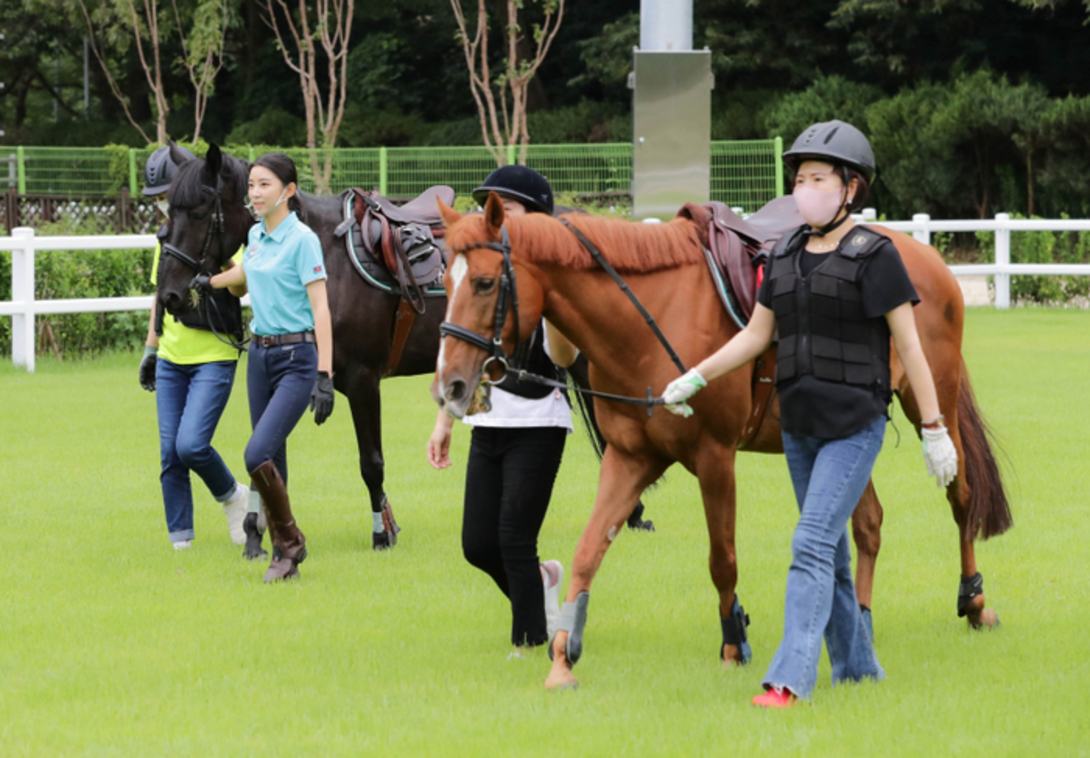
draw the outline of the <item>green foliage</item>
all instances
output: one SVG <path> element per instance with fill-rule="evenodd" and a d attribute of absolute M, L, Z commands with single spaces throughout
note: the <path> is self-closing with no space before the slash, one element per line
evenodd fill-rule
<path fill-rule="evenodd" d="M 387 110 L 366 109 L 350 102 L 345 111 L 337 142 L 339 147 L 400 147 L 412 145 L 418 136 L 427 133 L 430 126 L 425 124 L 421 116 L 405 114 L 394 108 Z"/>
<path fill-rule="evenodd" d="M 304 145 L 306 138 L 306 125 L 303 119 L 276 108 L 263 112 L 257 119 L 237 124 L 227 136 L 225 142 L 229 144 L 259 144 Z"/>
<path fill-rule="evenodd" d="M 767 137 L 783 137 L 785 150 L 793 143 L 794 139 L 813 123 L 838 119 L 852 124 L 866 132 L 866 109 L 882 97 L 882 92 L 875 86 L 851 81 L 839 76 L 819 76 L 811 85 L 801 92 L 782 96 L 768 111 L 764 118 Z"/>

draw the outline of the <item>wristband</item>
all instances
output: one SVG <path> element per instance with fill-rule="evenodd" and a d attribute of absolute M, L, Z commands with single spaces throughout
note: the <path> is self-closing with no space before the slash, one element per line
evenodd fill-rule
<path fill-rule="evenodd" d="M 150 355 L 157 355 L 159 347 L 155 346 L 149 346 L 145 345 L 144 357 L 148 357 Z"/>
<path fill-rule="evenodd" d="M 944 415 L 940 415 L 936 419 L 936 420 L 930 423 L 921 423 L 921 428 L 926 429 L 936 429 L 944 427 Z"/>

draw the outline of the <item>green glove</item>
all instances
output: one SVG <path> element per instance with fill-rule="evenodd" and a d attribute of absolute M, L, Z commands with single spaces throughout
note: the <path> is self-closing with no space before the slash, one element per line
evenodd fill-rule
<path fill-rule="evenodd" d="M 663 393 L 663 398 L 666 402 L 666 409 L 677 415 L 688 417 L 692 415 L 693 410 L 685 401 L 708 385 L 705 380 L 695 369 L 691 369 L 685 374 L 669 383 Z"/>

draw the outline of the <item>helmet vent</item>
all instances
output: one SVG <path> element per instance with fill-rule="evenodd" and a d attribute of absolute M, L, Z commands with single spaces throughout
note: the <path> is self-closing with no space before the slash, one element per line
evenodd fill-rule
<path fill-rule="evenodd" d="M 832 129 L 827 135 L 824 140 L 824 144 L 828 144 L 832 140 L 839 129 L 839 126 Z"/>

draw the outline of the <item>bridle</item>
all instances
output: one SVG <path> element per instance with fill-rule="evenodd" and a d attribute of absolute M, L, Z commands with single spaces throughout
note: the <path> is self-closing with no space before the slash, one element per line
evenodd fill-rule
<path fill-rule="evenodd" d="M 501 379 L 512 374 L 519 380 L 578 392 L 582 394 L 631 405 L 646 406 L 649 417 L 654 406 L 666 404 L 662 397 L 655 398 L 649 385 L 646 398 L 623 396 L 570 386 L 565 383 L 528 372 L 524 367 L 530 343 L 520 344 L 518 298 L 514 266 L 511 260 L 511 247 L 507 230 L 504 224 L 500 229 L 500 242 L 485 241 L 475 242 L 451 252 L 460 255 L 475 249 L 488 249 L 501 253 L 503 261 L 495 314 L 493 321 L 493 336 L 491 340 L 459 325 L 444 321 L 439 327 L 441 337 L 452 336 L 482 349 L 488 356 L 482 366 L 482 384 L 498 384 L 490 378 L 486 368 L 495 360 L 504 370 Z M 559 220 L 571 230 L 600 266 L 610 275 L 641 314 L 682 374 L 686 371 L 684 365 L 650 314 L 615 270 L 583 233 L 564 219 Z M 515 349 L 513 362 L 502 346 L 502 332 L 509 308 L 515 315 Z"/>
<path fill-rule="evenodd" d="M 217 176 L 216 187 L 202 184 L 201 193 L 213 197 L 209 222 L 199 259 L 195 259 L 180 249 L 164 241 L 160 241 L 161 252 L 178 260 L 199 275 L 210 275 L 214 273 L 212 267 L 208 265 L 208 256 L 212 248 L 214 239 L 218 237 L 217 247 L 222 254 L 223 239 L 227 233 L 223 208 L 222 193 L 223 184 L 222 177 Z M 220 341 L 242 352 L 246 349 L 245 338 L 241 343 L 221 335 L 216 329 L 213 321 L 209 320 L 208 324 L 214 336 Z M 216 313 L 218 318 L 222 318 L 219 310 L 219 306 L 214 298 L 208 296 L 207 302 Z M 160 266 L 159 271 L 161 276 L 162 269 Z"/>
<path fill-rule="evenodd" d="M 201 193 L 213 196 L 213 203 L 210 220 L 199 259 L 195 259 L 176 247 L 165 242 L 160 245 L 162 253 L 166 254 L 178 260 L 190 268 L 197 274 L 212 274 L 211 268 L 206 268 L 208 254 L 212 247 L 213 240 L 217 235 L 222 238 L 226 231 L 221 192 L 222 188 L 222 179 L 217 177 L 217 186 L 201 185 Z"/>
<path fill-rule="evenodd" d="M 496 384 L 510 371 L 519 369 L 512 367 L 513 361 L 503 348 L 502 335 L 509 309 L 513 312 L 515 328 L 515 344 L 514 359 L 521 364 L 527 357 L 529 342 L 523 350 L 519 333 L 520 326 L 517 287 L 514 268 L 511 258 L 511 247 L 506 226 L 501 226 L 499 242 L 484 241 L 472 243 L 451 252 L 457 255 L 476 249 L 488 249 L 501 253 L 503 260 L 495 313 L 493 320 L 493 336 L 491 340 L 459 325 L 444 320 L 439 327 L 441 337 L 452 336 L 482 349 L 488 356 L 482 366 L 482 382 L 486 384 Z M 492 362 L 497 362 L 502 369 L 501 379 L 496 381 L 491 380 L 488 368 Z"/>

